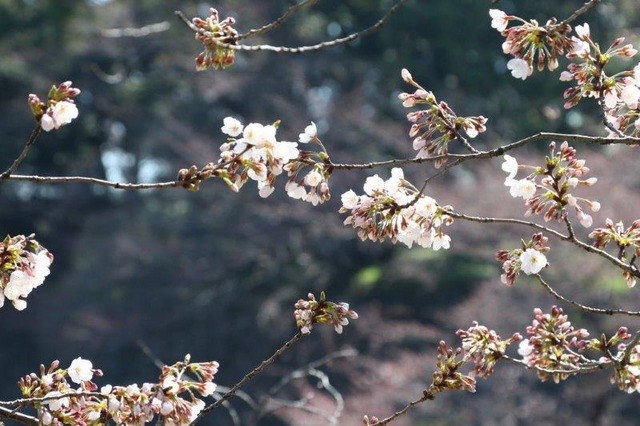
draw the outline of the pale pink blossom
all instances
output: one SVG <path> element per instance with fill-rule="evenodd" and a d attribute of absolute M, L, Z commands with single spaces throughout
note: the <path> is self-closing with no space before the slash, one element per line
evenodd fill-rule
<path fill-rule="evenodd" d="M 504 12 L 498 9 L 490 9 L 489 12 L 491 19 L 492 17 L 491 27 L 495 29 L 500 32 L 504 31 L 508 25 L 509 19 L 508 15 Z"/>
<path fill-rule="evenodd" d="M 514 58 L 509 60 L 506 67 L 510 70 L 513 77 L 525 80 L 529 76 L 532 74 L 532 67 L 524 60 L 520 58 Z"/>

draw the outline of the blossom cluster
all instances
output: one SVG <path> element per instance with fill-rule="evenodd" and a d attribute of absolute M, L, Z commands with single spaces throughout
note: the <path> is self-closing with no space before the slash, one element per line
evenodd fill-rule
<path fill-rule="evenodd" d="M 504 272 L 501 276 L 501 281 L 505 284 L 510 286 L 514 284 L 521 271 L 528 275 L 539 273 L 548 263 L 545 255 L 550 249 L 546 244 L 549 239 L 541 233 L 535 233 L 530 241 L 522 243 L 522 247 L 511 251 L 505 250 L 500 250 L 496 252 L 496 260 L 502 262 L 502 268 Z"/>
<path fill-rule="evenodd" d="M 404 177 L 404 171 L 400 168 L 392 168 L 390 179 L 384 180 L 377 174 L 367 178 L 363 186 L 364 194 L 358 196 L 352 189 L 342 195 L 342 206 L 339 211 L 350 214 L 344 221 L 345 225 L 351 225 L 356 229 L 361 240 L 382 241 L 388 238 L 394 243 L 399 241 L 411 248 L 414 243 L 426 248 L 431 248 L 435 250 L 450 248 L 450 237 L 443 232 L 443 225 L 448 226 L 453 222 L 453 218 L 445 213 L 450 207 L 440 207 L 434 199 L 423 194 Z"/>
<path fill-rule="evenodd" d="M 594 240 L 594 247 L 603 249 L 610 243 L 615 244 L 617 249 L 617 257 L 622 260 L 631 263 L 640 256 L 640 219 L 634 221 L 629 227 L 625 228 L 622 221 L 615 223 L 608 217 L 605 222 L 605 227 L 594 229 L 588 236 Z M 623 276 L 629 288 L 634 287 L 636 283 L 636 278 L 630 271 L 625 269 L 623 272 Z M 637 274 L 637 269 L 634 269 Z"/>
<path fill-rule="evenodd" d="M 53 260 L 53 255 L 36 241 L 33 235 L 26 237 L 22 235 L 12 237 L 8 235 L 0 244 L 0 308 L 4 305 L 5 299 L 10 300 L 17 310 L 24 310 L 27 305 L 25 298 L 30 294 L 32 290 L 41 285 L 50 272 L 49 268 Z"/>
<path fill-rule="evenodd" d="M 631 128 L 631 136 L 640 136 L 640 112 L 638 105 L 640 98 L 640 63 L 631 70 L 619 71 L 610 76 L 605 73 L 605 68 L 614 57 L 630 58 L 636 55 L 637 51 L 632 44 L 624 44 L 624 37 L 618 37 L 603 53 L 598 44 L 592 40 L 589 25 L 585 23 L 574 28 L 578 37 L 572 37 L 573 50 L 566 56 L 571 59 L 581 61 L 569 63 L 567 70 L 561 73 L 560 80 L 565 81 L 575 81 L 575 86 L 568 89 L 564 92 L 565 108 L 570 108 L 576 105 L 582 98 L 588 97 L 600 100 L 608 123 L 614 129 L 613 135 Z"/>
<path fill-rule="evenodd" d="M 296 320 L 296 324 L 301 333 L 304 335 L 310 334 L 313 324 L 318 323 L 333 324 L 336 333 L 341 334 L 344 326 L 349 325 L 349 319 L 358 319 L 358 314 L 349 308 L 349 304 L 344 302 L 336 303 L 326 300 L 325 292 L 321 292 L 320 296 L 320 300 L 316 300 L 313 294 L 309 292 L 307 300 L 301 299 L 296 302 L 294 314 Z"/>
<path fill-rule="evenodd" d="M 540 72 L 546 67 L 551 71 L 555 70 L 558 66 L 558 57 L 563 55 L 574 46 L 568 35 L 571 30 L 570 24 L 558 23 L 555 18 L 549 19 L 543 27 L 535 20 L 526 21 L 518 17 L 509 15 L 499 9 L 490 9 L 489 14 L 492 19 L 491 26 L 501 33 L 505 40 L 502 45 L 503 52 L 514 57 L 506 65 L 515 78 L 525 79 L 532 74 L 535 64 Z M 507 28 L 511 21 L 518 21 L 521 25 Z"/>
<path fill-rule="evenodd" d="M 475 365 L 475 373 L 477 377 L 487 377 L 493 373 L 496 362 L 505 354 L 507 347 L 511 344 L 522 340 L 522 336 L 518 333 L 513 334 L 509 339 L 504 340 L 494 331 L 474 321 L 471 327 L 466 330 L 458 330 L 456 334 L 462 339 L 462 348 L 464 351 L 464 360 L 467 361 L 471 360 Z"/>
<path fill-rule="evenodd" d="M 482 116 L 458 117 L 452 109 L 443 101 L 438 102 L 433 93 L 426 90 L 414 80 L 408 70 L 403 69 L 401 73 L 403 80 L 416 88 L 415 93 L 401 93 L 399 97 L 403 106 L 409 108 L 418 105 L 427 105 L 426 109 L 412 112 L 407 115 L 408 121 L 412 123 L 409 135 L 413 140 L 413 148 L 418 152 L 415 158 L 427 158 L 433 156 L 445 156 L 448 151 L 448 146 L 450 142 L 456 139 L 467 143 L 461 132 L 463 130 L 469 138 L 474 138 L 480 133 L 485 132 L 487 119 Z M 440 166 L 446 162 L 446 158 L 440 158 L 434 162 L 436 168 Z"/>
<path fill-rule="evenodd" d="M 618 353 L 614 360 L 615 364 L 614 372 L 611 377 L 611 383 L 617 384 L 620 390 L 630 393 L 636 392 L 640 393 L 640 345 L 635 345 L 629 348 L 623 343 L 618 345 Z M 622 330 L 623 335 L 618 340 L 626 340 L 630 338 L 625 327 L 621 327 L 616 336 L 620 335 Z M 613 346 L 611 343 L 609 346 Z"/>
<path fill-rule="evenodd" d="M 160 423 L 166 425 L 189 425 L 200 413 L 205 406 L 204 401 L 196 397 L 196 392 L 204 397 L 210 396 L 216 389 L 216 385 L 212 381 L 219 368 L 218 362 L 191 363 L 189 354 L 184 361 L 163 368 L 158 383 L 146 383 L 141 386 L 135 384 L 124 387 L 107 385 L 100 388 L 92 381 L 94 376 L 102 376 L 102 370 L 94 369 L 91 361 L 76 357 L 67 369 L 60 369 L 58 361 L 54 361 L 48 369 L 41 365 L 39 375 L 32 373 L 20 379 L 18 384 L 24 398 L 40 398 L 35 406 L 40 424 L 47 425 L 79 424 L 88 425 L 103 425 L 111 421 L 126 425 L 136 425 L 152 422 L 157 416 Z M 188 399 L 183 398 L 182 394 L 188 394 Z M 76 389 L 73 384 L 79 385 Z"/>
<path fill-rule="evenodd" d="M 534 309 L 534 319 L 531 326 L 526 327 L 528 338 L 523 340 L 518 351 L 528 366 L 537 370 L 538 377 L 545 382 L 550 376 L 555 383 L 566 379 L 569 375 L 578 371 L 584 366 L 584 358 L 580 353 L 590 348 L 591 344 L 590 340 L 584 340 L 589 334 L 586 329 L 575 329 L 568 320 L 568 316 L 564 314 L 562 308 L 553 305 L 550 313 L 544 313 L 538 308 Z M 593 365 L 589 361 L 588 365 Z"/>
<path fill-rule="evenodd" d="M 219 163 L 209 163 L 200 170 L 195 166 L 180 170 L 178 178 L 186 188 L 196 191 L 203 180 L 213 177 L 221 178 L 235 193 L 249 180 L 256 181 L 260 196 L 266 198 L 274 192 L 276 177 L 287 171 L 288 179 L 285 189 L 290 197 L 303 200 L 316 205 L 330 199 L 328 180 L 331 174 L 327 165 L 331 163 L 318 137 L 316 125 L 312 122 L 299 137 L 298 142 L 277 141 L 276 134 L 279 122 L 269 125 L 251 123 L 245 126 L 238 120 L 232 117 L 225 117 L 221 131 L 229 136 L 227 142 L 222 145 Z M 300 150 L 298 144 L 305 144 L 315 141 L 322 148 L 320 152 Z"/>
<path fill-rule="evenodd" d="M 80 93 L 79 89 L 71 87 L 72 81 L 66 81 L 57 86 L 53 85 L 49 92 L 47 102 L 42 102 L 36 94 L 29 94 L 28 100 L 32 113 L 42 129 L 47 132 L 59 128 L 64 125 L 68 124 L 74 119 L 78 117 L 78 110 L 72 98 L 76 96 Z"/>
<path fill-rule="evenodd" d="M 502 169 L 508 174 L 504 184 L 509 187 L 511 196 L 516 198 L 521 197 L 525 200 L 528 208 L 524 216 L 539 214 L 544 211 L 544 220 L 548 221 L 552 219 L 561 220 L 567 220 L 567 206 L 573 207 L 580 223 L 585 227 L 590 227 L 593 222 L 592 217 L 586 213 L 585 208 L 596 213 L 600 208 L 600 203 L 586 198 L 574 196 L 570 192 L 578 186 L 592 186 L 597 182 L 597 178 L 582 179 L 590 170 L 585 164 L 585 160 L 576 158 L 576 150 L 564 141 L 556 152 L 556 142 L 551 142 L 549 146 L 550 155 L 545 158 L 545 165 L 540 167 L 520 165 L 514 157 L 505 154 Z M 514 179 L 519 170 L 528 168 L 532 172 L 523 179 Z M 538 176 L 542 176 L 539 182 L 535 180 Z"/>
<path fill-rule="evenodd" d="M 195 38 L 204 45 L 204 50 L 195 58 L 197 71 L 207 70 L 210 67 L 214 69 L 230 67 L 234 62 L 235 58 L 235 50 L 228 45 L 237 45 L 237 40 L 238 32 L 232 27 L 235 23 L 235 18 L 228 17 L 220 21 L 218 12 L 215 8 L 210 8 L 210 15 L 204 19 L 197 17 L 192 19 L 193 24 L 202 31 L 195 33 Z"/>

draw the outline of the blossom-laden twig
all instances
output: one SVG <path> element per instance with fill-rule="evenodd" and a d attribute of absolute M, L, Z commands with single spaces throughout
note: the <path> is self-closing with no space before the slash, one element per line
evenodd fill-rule
<path fill-rule="evenodd" d="M 556 143 L 552 141 L 549 145 L 550 154 L 545 158 L 545 165 L 536 167 L 518 164 L 517 159 L 506 154 L 502 168 L 508 175 L 504 184 L 510 188 L 510 194 L 514 197 L 522 197 L 526 202 L 528 208 L 524 216 L 528 216 L 544 212 L 544 220 L 549 221 L 553 219 L 563 221 L 567 219 L 567 207 L 570 206 L 574 208 L 577 218 L 584 227 L 590 227 L 593 221 L 591 216 L 585 212 L 584 206 L 592 212 L 600 211 L 600 203 L 586 198 L 573 196 L 570 192 L 578 186 L 592 186 L 597 182 L 597 178 L 582 179 L 590 170 L 585 164 L 585 160 L 576 159 L 576 150 L 564 141 L 556 152 Z M 529 169 L 533 171 L 525 178 L 518 180 L 514 179 L 520 169 Z M 538 176 L 542 176 L 539 182 L 536 180 Z"/>
<path fill-rule="evenodd" d="M 410 247 L 415 243 L 423 247 L 438 250 L 442 248 L 447 250 L 450 246 L 450 237 L 444 233 L 443 226 L 449 226 L 454 220 L 447 213 L 451 206 L 440 207 L 434 199 L 423 194 L 405 178 L 401 168 L 393 168 L 389 179 L 384 180 L 377 174 L 367 178 L 363 186 L 364 194 L 358 196 L 352 189 L 342 195 L 342 206 L 339 211 L 350 215 L 344 221 L 345 225 L 350 225 L 357 229 L 358 235 L 361 240 L 382 241 L 389 239 L 394 243 L 399 241 Z"/>
<path fill-rule="evenodd" d="M 20 379 L 18 385 L 24 398 L 13 402 L 13 406 L 18 407 L 29 405 L 37 409 L 39 423 L 45 425 L 56 425 L 79 424 L 93 426 L 102 425 L 112 422 L 129 425 L 146 423 L 158 418 L 164 425 L 174 425 L 187 424 L 196 418 L 205 405 L 195 394 L 205 397 L 209 396 L 216 390 L 216 385 L 212 381 L 220 366 L 214 361 L 191 364 L 189 355 L 182 361 L 170 366 L 163 366 L 158 383 L 146 383 L 142 385 L 116 386 L 107 385 L 100 388 L 92 381 L 94 376 L 103 376 L 102 370 L 94 369 L 90 360 L 75 358 L 67 369 L 60 369 L 58 361 L 52 362 L 48 369 L 41 365 L 39 374 L 32 373 Z M 184 376 L 197 377 L 196 382 Z M 72 384 L 80 385 L 76 390 Z"/>
<path fill-rule="evenodd" d="M 260 196 L 266 198 L 274 192 L 276 177 L 286 171 L 289 176 L 285 189 L 291 198 L 304 200 L 314 205 L 327 201 L 330 197 L 328 181 L 332 172 L 331 163 L 325 149 L 317 135 L 317 128 L 313 122 L 299 136 L 298 142 L 276 141 L 276 133 L 279 122 L 269 125 L 263 125 L 259 123 L 251 123 L 245 126 L 235 118 L 226 117 L 221 131 L 231 137 L 220 147 L 221 153 L 218 163 L 210 162 L 199 170 L 195 165 L 179 171 L 178 178 L 184 188 L 197 191 L 201 182 L 211 178 L 220 178 L 236 193 L 250 180 L 256 181 Z M 300 150 L 297 143 L 306 144 L 311 142 L 320 145 L 320 151 Z"/>
<path fill-rule="evenodd" d="M 42 284 L 50 272 L 49 268 L 53 260 L 53 255 L 36 241 L 33 234 L 27 237 L 21 234 L 13 237 L 7 236 L 0 244 L 0 308 L 4 305 L 5 299 L 10 300 L 17 310 L 23 310 L 27 307 L 26 297 L 36 288 Z"/>
<path fill-rule="evenodd" d="M 528 275 L 537 274 L 548 265 L 545 253 L 549 252 L 550 248 L 546 246 L 548 239 L 541 233 L 535 233 L 529 242 L 522 241 L 522 247 L 511 251 L 505 250 L 500 250 L 496 252 L 496 260 L 502 262 L 502 268 L 504 272 L 501 276 L 501 281 L 505 284 L 509 286 L 513 285 L 521 271 Z"/>
<path fill-rule="evenodd" d="M 401 93 L 399 97 L 403 106 L 408 108 L 420 105 L 426 105 L 427 109 L 412 112 L 407 115 L 408 122 L 413 123 L 408 136 L 413 138 L 413 148 L 418 152 L 415 158 L 426 158 L 436 156 L 442 156 L 433 163 L 437 169 L 447 160 L 448 146 L 451 141 L 458 140 L 472 153 L 479 152 L 469 144 L 467 140 L 461 133 L 463 129 L 469 138 L 474 138 L 480 133 L 485 131 L 487 119 L 483 116 L 463 117 L 458 117 L 445 101 L 437 101 L 433 93 L 426 90 L 415 81 L 407 69 L 402 69 L 401 76 L 405 82 L 415 87 L 414 93 Z"/>
<path fill-rule="evenodd" d="M 439 393 L 449 390 L 464 390 L 473 393 L 476 391 L 476 381 L 471 375 L 460 372 L 461 367 L 466 363 L 464 359 L 459 356 L 464 353 L 462 348 L 452 348 L 445 341 L 440 341 L 437 348 L 438 353 L 436 363 L 437 367 L 432 376 L 432 382 L 430 386 L 424 390 L 421 398 L 410 402 L 400 410 L 381 420 L 374 416 L 365 415 L 362 423 L 366 426 L 380 426 L 388 424 L 397 418 L 407 413 L 409 410 L 417 405 L 429 400 L 434 400 Z"/>
<path fill-rule="evenodd" d="M 545 314 L 540 308 L 533 309 L 535 317 L 531 326 L 527 327 L 528 338 L 522 341 L 518 352 L 523 356 L 529 367 L 540 367 L 537 371 L 538 377 L 544 382 L 550 376 L 556 384 L 565 379 L 575 370 L 579 370 L 584 365 L 592 366 L 593 362 L 582 357 L 579 353 L 589 349 L 591 342 L 583 339 L 590 334 L 584 329 L 575 329 L 568 320 L 568 316 L 564 314 L 560 307 L 553 306 L 550 313 Z M 550 369 L 556 371 L 552 374 L 548 373 L 544 369 Z"/>
<path fill-rule="evenodd" d="M 194 32 L 197 40 L 203 43 L 205 50 L 196 59 L 196 68 L 201 71 L 210 67 L 214 69 L 225 68 L 233 64 L 236 50 L 249 51 L 271 51 L 279 53 L 292 53 L 296 54 L 320 50 L 345 44 L 366 36 L 381 29 L 391 16 L 395 14 L 408 0 L 398 0 L 381 19 L 371 26 L 363 30 L 344 37 L 308 46 L 290 47 L 266 45 L 245 45 L 238 42 L 251 36 L 264 33 L 276 27 L 293 12 L 293 8 L 297 10 L 300 5 L 295 5 L 286 12 L 282 17 L 270 24 L 266 25 L 259 29 L 251 30 L 241 35 L 234 29 L 235 19 L 228 17 L 220 21 L 217 9 L 210 8 L 210 16 L 204 19 L 197 17 L 190 22 L 181 11 L 176 11 L 175 15 Z"/>
<path fill-rule="evenodd" d="M 31 148 L 40 134 L 41 129 L 48 132 L 70 123 L 74 119 L 78 117 L 78 110 L 72 98 L 76 96 L 80 93 L 79 89 L 71 87 L 72 81 L 66 81 L 57 86 L 53 85 L 49 92 L 46 103 L 40 100 L 38 96 L 34 94 L 30 94 L 28 98 L 29 106 L 37 124 L 21 153 L 7 170 L 0 175 L 0 179 L 8 179 L 10 176 L 26 158 Z"/>
<path fill-rule="evenodd" d="M 603 249 L 611 243 L 617 246 L 617 258 L 633 267 L 637 272 L 637 268 L 635 265 L 635 261 L 640 254 L 640 219 L 634 221 L 630 226 L 625 229 L 624 224 L 620 221 L 614 224 L 612 220 L 607 218 L 605 222 L 605 227 L 594 229 L 588 236 L 594 240 L 594 246 L 598 248 Z M 623 276 L 629 288 L 634 287 L 636 283 L 636 276 L 632 274 L 629 270 L 623 270 Z"/>

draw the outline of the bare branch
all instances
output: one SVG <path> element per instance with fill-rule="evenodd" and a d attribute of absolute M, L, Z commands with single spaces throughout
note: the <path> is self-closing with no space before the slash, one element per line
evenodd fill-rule
<path fill-rule="evenodd" d="M 388 19 L 400 9 L 408 0 L 399 0 L 380 20 L 373 25 L 363 30 L 344 37 L 308 46 L 291 47 L 264 45 L 248 45 L 225 43 L 211 37 L 210 38 L 217 46 L 234 50 L 247 51 L 272 51 L 278 53 L 290 53 L 297 54 L 315 51 L 348 43 L 377 31 L 384 26 Z M 179 19 L 193 31 L 206 36 L 211 35 L 206 31 L 197 27 L 191 22 L 186 17 L 181 11 L 176 11 L 175 14 Z"/>
<path fill-rule="evenodd" d="M 111 187 L 115 189 L 132 190 L 162 189 L 172 187 L 180 187 L 183 182 L 175 181 L 139 184 L 133 183 L 124 183 L 116 182 L 95 178 L 79 176 L 47 176 L 25 175 L 12 175 L 5 177 L 1 175 L 0 180 L 26 181 L 41 184 L 70 184 L 75 183 Z"/>
<path fill-rule="evenodd" d="M 31 148 L 37 139 L 41 131 L 39 123 L 34 129 L 31 134 L 23 150 L 18 157 L 8 169 L 0 175 L 0 180 L 8 179 L 11 175 L 19 166 L 24 160 L 27 156 Z"/>
<path fill-rule="evenodd" d="M 296 335 L 287 342 L 272 355 L 258 366 L 248 373 L 226 393 L 220 399 L 204 408 L 194 420 L 191 424 L 194 425 L 208 413 L 212 411 L 229 399 L 241 388 L 272 364 L 286 351 L 289 349 L 303 337 L 302 332 L 297 332 Z"/>
<path fill-rule="evenodd" d="M 585 13 L 593 7 L 597 5 L 597 4 L 601 2 L 601 0 L 590 0 L 585 3 L 582 7 L 577 10 L 570 16 L 560 23 L 559 25 L 569 24 L 574 21 L 580 16 Z"/>
<path fill-rule="evenodd" d="M 133 37 L 135 38 L 149 36 L 149 35 L 169 30 L 170 26 L 168 20 L 156 23 L 147 25 L 137 28 L 122 28 L 104 29 L 99 32 L 103 37 L 112 38 Z"/>
<path fill-rule="evenodd" d="M 0 419 L 5 419 L 12 420 L 18 422 L 22 424 L 31 425 L 38 425 L 39 423 L 38 419 L 34 417 L 30 416 L 2 407 L 0 407 Z"/>
<path fill-rule="evenodd" d="M 256 35 L 263 34 L 272 30 L 278 27 L 284 23 L 293 13 L 302 8 L 306 6 L 311 5 L 319 0 L 303 0 L 303 1 L 288 8 L 283 15 L 271 23 L 267 24 L 260 28 L 256 29 L 252 29 L 245 33 L 239 35 L 235 37 L 235 41 L 239 41 L 250 37 Z"/>

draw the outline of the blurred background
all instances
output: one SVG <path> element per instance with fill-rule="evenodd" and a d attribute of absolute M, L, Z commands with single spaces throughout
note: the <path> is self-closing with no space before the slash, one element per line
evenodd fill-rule
<path fill-rule="evenodd" d="M 358 357 L 338 357 L 321 368 L 345 401 L 339 425 L 358 425 L 364 413 L 382 418 L 422 395 L 435 367 L 435 347 L 441 339 L 458 346 L 455 331 L 477 320 L 507 337 L 530 324 L 535 306 L 547 311 L 558 301 L 525 277 L 510 289 L 500 283 L 501 266 L 493 259 L 495 250 L 516 248 L 520 238 L 530 239 L 531 230 L 494 225 L 480 226 L 457 221 L 450 229 L 453 247 L 445 252 L 359 241 L 338 212 L 341 194 L 352 187 L 358 193 L 370 172 L 335 172 L 331 180 L 332 200 L 317 208 L 286 197 L 281 184 L 271 197 L 262 200 L 250 183 L 238 195 L 216 180 L 205 182 L 197 194 L 180 189 L 128 192 L 83 185 L 40 185 L 0 182 L 0 232 L 11 235 L 36 233 L 37 239 L 56 256 L 49 279 L 29 296 L 27 310 L 18 313 L 8 303 L 0 312 L 0 400 L 18 399 L 17 379 L 58 358 L 64 366 L 80 355 L 105 372 L 98 385 L 154 382 L 159 374 L 152 357 L 170 364 L 190 353 L 194 361 L 217 360 L 222 365 L 215 381 L 221 386 L 231 386 L 296 332 L 292 311 L 295 300 L 324 290 L 332 301 L 348 301 L 361 316 L 339 336 L 328 327 L 319 327 L 244 390 L 258 403 L 257 408 L 239 399 L 205 419 L 204 425 L 326 425 L 328 420 L 312 410 L 332 413 L 337 402 L 311 378 L 296 380 L 274 393 L 273 386 L 293 371 L 344 349 L 357 349 Z M 71 125 L 41 136 L 17 174 L 82 175 L 126 182 L 172 181 L 180 168 L 217 161 L 223 117 L 234 116 L 246 123 L 281 121 L 279 140 L 294 140 L 312 119 L 334 162 L 357 162 L 414 157 L 406 120 L 396 94 L 409 89 L 399 76 L 403 67 L 460 115 L 488 116 L 488 131 L 476 140 L 478 149 L 494 148 L 540 131 L 603 135 L 594 106 L 587 102 L 570 111 L 563 110 L 562 92 L 569 86 L 557 79 L 566 62 L 554 73 L 536 74 L 524 82 L 509 76 L 499 34 L 490 27 L 489 7 L 545 22 L 551 15 L 563 19 L 584 2 L 543 0 L 534 2 L 461 0 L 454 2 L 409 1 L 379 32 L 350 44 L 303 55 L 240 52 L 229 70 L 195 72 L 194 57 L 202 50 L 190 31 L 173 16 L 176 9 L 190 16 L 207 16 L 209 7 L 216 7 L 222 17 L 234 16 L 240 33 L 272 21 L 294 2 L 282 0 L 222 0 L 214 4 L 185 0 L 0 0 L 0 169 L 6 169 L 21 151 L 34 125 L 26 100 L 30 92 L 44 99 L 51 85 L 70 79 L 83 93 L 76 99 L 81 115 Z M 477 394 L 449 393 L 422 405 L 397 421 L 397 425 L 636 424 L 639 396 L 624 394 L 609 384 L 608 373 L 572 378 L 560 386 L 538 382 L 534 373 L 504 363 L 490 380 L 479 382 Z M 559 292 L 590 305 L 639 309 L 638 289 L 628 290 L 620 274 L 598 259 L 583 256 L 562 242 L 553 240 L 546 276 Z M 298 13 L 279 29 L 248 42 L 290 46 L 313 44 L 360 30 L 376 22 L 393 3 L 389 0 L 320 1 Z M 500 158 L 478 164 L 469 162 L 430 184 L 426 191 L 442 203 L 473 215 L 521 218 L 525 207 L 506 192 Z M 627 147 L 596 149 L 578 144 L 579 154 L 600 180 L 587 194 L 604 205 L 593 224 L 601 227 L 606 217 L 631 223 L 640 209 L 637 151 Z M 583 17 L 590 22 L 592 36 L 606 47 L 618 35 L 638 43 L 639 10 L 634 0 L 603 3 Z M 635 331 L 638 325 L 624 318 L 592 317 L 563 305 L 575 325 L 611 334 L 622 324 Z M 541 164 L 547 141 L 517 152 L 519 163 Z M 405 175 L 418 184 L 434 172 L 430 164 L 406 166 Z M 125 28 L 151 29 L 146 36 L 132 36 Z M 307 411 L 293 406 L 306 397 Z M 613 64 L 629 70 L 636 61 Z M 386 179 L 389 170 L 375 171 Z"/>

